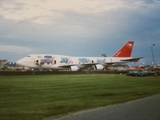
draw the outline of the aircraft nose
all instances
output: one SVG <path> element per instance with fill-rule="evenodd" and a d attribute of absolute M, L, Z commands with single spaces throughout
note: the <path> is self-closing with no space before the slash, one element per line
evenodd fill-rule
<path fill-rule="evenodd" d="M 18 65 L 22 65 L 23 64 L 22 60 L 19 60 L 15 63 Z"/>

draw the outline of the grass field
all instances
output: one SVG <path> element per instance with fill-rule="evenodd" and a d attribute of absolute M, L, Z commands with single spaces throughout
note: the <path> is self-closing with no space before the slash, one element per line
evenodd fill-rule
<path fill-rule="evenodd" d="M 0 76 L 0 120 L 37 120 L 45 118 L 51 116 L 66 113 L 73 111 L 77 111 L 83 109 L 91 108 L 124 102 L 144 97 L 159 93 L 160 93 L 160 77 L 129 77 L 125 75 L 103 74 L 84 74 L 82 75 L 41 75 L 19 76 Z"/>

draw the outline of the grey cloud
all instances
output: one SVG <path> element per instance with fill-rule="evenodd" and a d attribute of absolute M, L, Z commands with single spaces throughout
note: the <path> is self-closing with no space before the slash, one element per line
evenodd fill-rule
<path fill-rule="evenodd" d="M 160 59 L 158 55 L 157 49 L 160 45 L 159 41 L 160 37 L 160 18 L 159 16 L 160 4 L 157 4 L 157 1 L 151 1 L 151 0 L 139 2 L 139 0 L 135 1 L 131 1 L 132 4 L 127 3 L 115 9 L 107 10 L 96 12 L 82 12 L 74 10 L 68 10 L 52 9 L 53 15 L 55 12 L 60 16 L 56 18 L 52 16 L 42 15 L 19 21 L 7 20 L 3 18 L 3 16 L 0 17 L 0 42 L 5 43 L 11 45 L 11 44 L 16 45 L 30 47 L 35 49 L 34 53 L 51 53 L 73 55 L 98 56 L 102 53 L 106 53 L 108 57 L 116 52 L 116 50 L 128 40 L 135 40 L 135 47 L 133 52 L 133 56 L 142 56 L 146 59 L 150 59 L 150 47 L 154 42 L 156 45 L 154 49 L 155 51 L 156 59 Z M 38 24 L 30 22 L 31 21 L 38 20 L 42 18 L 46 18 L 54 22 L 48 25 L 44 24 Z M 17 4 L 17 9 L 22 9 L 20 8 L 21 4 Z M 91 10 L 93 9 L 87 8 Z M 139 4 L 136 6 L 134 5 Z"/>
<path fill-rule="evenodd" d="M 143 3 L 151 4 L 156 2 L 160 2 L 159 0 L 142 0 L 145 2 Z"/>

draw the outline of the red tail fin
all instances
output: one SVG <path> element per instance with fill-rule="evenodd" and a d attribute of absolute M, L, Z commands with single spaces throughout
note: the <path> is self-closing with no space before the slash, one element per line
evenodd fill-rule
<path fill-rule="evenodd" d="M 115 57 L 130 57 L 132 52 L 133 44 L 134 46 L 134 41 L 128 41 L 117 53 L 112 56 Z"/>

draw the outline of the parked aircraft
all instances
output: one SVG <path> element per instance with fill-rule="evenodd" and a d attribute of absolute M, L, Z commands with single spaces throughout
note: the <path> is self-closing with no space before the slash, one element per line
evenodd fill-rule
<path fill-rule="evenodd" d="M 128 41 L 122 48 L 111 57 L 75 57 L 62 55 L 48 54 L 31 54 L 26 57 L 23 58 L 18 61 L 17 60 L 17 64 L 34 69 L 39 69 L 40 71 L 44 69 L 61 70 L 65 70 L 76 71 L 88 68 L 92 68 L 96 70 L 102 70 L 106 67 L 110 65 L 121 64 L 128 62 L 136 62 L 140 59 L 143 57 L 141 57 L 135 58 L 131 57 L 132 50 L 134 43 L 134 41 Z"/>
<path fill-rule="evenodd" d="M 130 70 L 141 70 L 142 68 L 140 64 L 139 66 L 135 67 L 128 67 L 125 69 Z"/>

